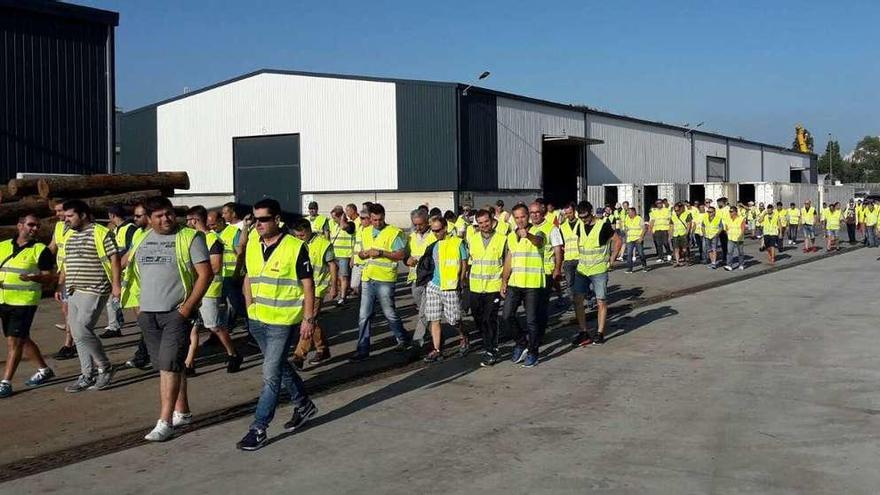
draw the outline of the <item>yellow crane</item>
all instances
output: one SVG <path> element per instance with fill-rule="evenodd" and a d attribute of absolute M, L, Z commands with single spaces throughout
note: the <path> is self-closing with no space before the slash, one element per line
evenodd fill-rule
<path fill-rule="evenodd" d="M 795 142 L 796 146 L 796 150 L 805 153 L 809 153 L 813 151 L 813 141 L 809 131 L 804 128 L 800 123 L 795 126 L 796 134 Z"/>

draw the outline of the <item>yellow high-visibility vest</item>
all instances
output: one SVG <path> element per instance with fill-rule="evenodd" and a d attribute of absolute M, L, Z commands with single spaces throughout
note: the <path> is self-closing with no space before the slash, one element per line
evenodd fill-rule
<path fill-rule="evenodd" d="M 550 239 L 552 230 L 555 226 L 551 220 L 545 218 L 544 222 L 539 226 L 536 227 L 544 234 L 545 239 L 544 250 L 544 262 L 545 274 L 548 275 L 552 274 L 555 267 L 555 257 L 554 250 L 551 246 Z"/>
<path fill-rule="evenodd" d="M 410 232 L 408 240 L 408 245 L 409 255 L 419 260 L 424 254 L 428 246 L 429 246 L 436 241 L 436 237 L 432 231 L 428 230 L 422 239 L 416 232 Z M 416 266 L 409 267 L 409 272 L 407 278 L 407 283 L 415 282 L 417 277 L 417 271 Z"/>
<path fill-rule="evenodd" d="M 672 218 L 673 222 L 673 236 L 676 237 L 684 236 L 688 234 L 688 218 L 689 214 L 687 211 L 683 211 L 681 215 L 677 214 L 673 212 Z"/>
<path fill-rule="evenodd" d="M 826 226 L 826 230 L 834 231 L 839 230 L 840 226 L 841 216 L 841 210 L 836 210 L 832 211 L 829 209 L 825 216 Z"/>
<path fill-rule="evenodd" d="M 235 237 L 239 230 L 237 227 L 227 224 L 220 233 L 220 238 L 223 243 L 224 250 L 223 255 L 223 265 L 222 276 L 226 278 L 232 277 L 236 268 L 237 258 L 235 241 Z"/>
<path fill-rule="evenodd" d="M 800 209 L 796 208 L 788 208 L 788 218 L 789 224 L 794 225 L 801 225 L 801 213 Z"/>
<path fill-rule="evenodd" d="M 644 232 L 644 222 L 642 217 L 636 214 L 633 218 L 628 216 L 624 218 L 624 225 L 626 233 L 627 242 L 637 242 Z"/>
<path fill-rule="evenodd" d="M 247 309 L 249 318 L 271 325 L 293 325 L 301 322 L 303 318 L 304 291 L 297 275 L 298 258 L 303 246 L 303 242 L 291 235 L 283 235 L 278 244 L 267 260 L 264 260 L 263 251 L 259 235 L 249 238 L 245 256 L 245 261 L 252 299 L 252 303 Z"/>
<path fill-rule="evenodd" d="M 357 254 L 363 250 L 363 232 L 367 231 L 371 227 L 364 227 L 360 224 L 360 220 L 355 226 L 355 241 L 353 253 L 353 258 L 355 266 L 364 265 L 366 261 Z"/>
<path fill-rule="evenodd" d="M 815 221 L 815 212 L 816 214 L 815 208 L 811 206 L 809 209 L 805 208 L 801 208 L 801 215 L 802 221 L 804 225 L 814 225 Z"/>
<path fill-rule="evenodd" d="M 130 308 L 139 306 L 140 284 L 139 270 L 136 255 L 138 249 L 151 230 L 147 229 L 142 235 L 136 235 L 128 252 L 129 260 L 123 276 L 121 302 L 122 308 Z M 194 281 L 193 272 L 191 268 L 192 262 L 190 250 L 193 241 L 199 233 L 192 228 L 182 227 L 177 232 L 175 236 L 175 250 L 178 271 L 184 290 L 184 301 L 190 295 Z"/>
<path fill-rule="evenodd" d="M 508 282 L 509 286 L 521 288 L 544 288 L 546 284 L 546 276 L 544 266 L 544 256 L 543 252 L 546 247 L 546 238 L 544 248 L 539 248 L 526 238 L 520 239 L 514 231 L 508 235 L 508 247 L 511 257 L 511 274 Z M 536 226 L 531 226 L 528 232 L 532 235 L 538 235 L 540 231 Z"/>
<path fill-rule="evenodd" d="M 36 243 L 21 250 L 13 257 L 15 239 L 8 239 L 0 243 L 0 262 L 4 262 L 0 268 L 0 304 L 15 306 L 37 306 L 41 300 L 42 288 L 39 282 L 22 280 L 21 276 L 25 274 L 39 274 L 38 259 L 47 246 L 41 243 Z"/>
<path fill-rule="evenodd" d="M 204 297 L 207 298 L 220 298 L 222 294 L 222 281 L 223 277 L 222 272 L 222 263 L 220 272 L 213 273 L 212 281 Z M 210 230 L 204 235 L 209 254 L 215 244 L 218 242 L 222 243 L 219 236 L 216 232 Z M 212 267 L 212 273 L 213 271 L 213 265 Z"/>
<path fill-rule="evenodd" d="M 334 221 L 330 223 L 330 231 L 331 241 L 336 258 L 345 259 L 351 258 L 354 247 L 354 235 L 343 230 L 337 222 Z"/>
<path fill-rule="evenodd" d="M 63 263 L 65 252 L 65 242 L 69 239 L 73 232 L 64 221 L 58 221 L 55 225 L 53 235 L 57 249 L 56 254 L 56 263 L 58 272 L 61 272 L 63 268 Z"/>
<path fill-rule="evenodd" d="M 366 264 L 362 276 L 362 281 L 395 282 L 397 277 L 397 262 L 383 256 L 378 258 L 373 258 L 365 260 Z M 363 250 L 377 249 L 388 252 L 392 251 L 392 246 L 395 240 L 402 236 L 402 231 L 397 227 L 390 225 L 386 225 L 374 239 L 373 235 L 372 228 L 365 228 L 361 238 L 363 245 Z"/>
<path fill-rule="evenodd" d="M 324 229 L 328 224 L 329 220 L 326 216 L 319 214 L 314 218 L 310 220 L 312 231 L 320 234 L 323 233 Z"/>
<path fill-rule="evenodd" d="M 610 247 L 607 241 L 604 245 L 600 245 L 600 235 L 602 228 L 602 224 L 596 221 L 588 234 L 586 231 L 586 225 L 581 225 L 579 252 L 579 261 L 577 267 L 577 271 L 584 276 L 591 276 L 601 274 L 607 272 L 610 266 Z"/>
<path fill-rule="evenodd" d="M 775 236 L 779 234 L 779 212 L 775 211 L 771 215 L 765 214 L 762 223 L 763 235 Z"/>
<path fill-rule="evenodd" d="M 330 271 L 329 267 L 325 262 L 326 254 L 331 245 L 329 241 L 319 232 L 313 232 L 312 238 L 307 243 L 310 261 L 312 265 L 315 295 L 316 298 L 322 299 L 329 288 L 330 284 Z"/>
<path fill-rule="evenodd" d="M 470 291 L 476 293 L 490 293 L 499 292 L 501 287 L 503 267 L 503 258 L 507 241 L 507 235 L 496 230 L 487 244 L 484 244 L 482 234 L 476 234 L 468 238 L 468 247 L 471 269 L 470 267 L 469 281 Z"/>
<path fill-rule="evenodd" d="M 716 237 L 719 233 L 721 229 L 721 216 L 717 214 L 712 218 L 710 219 L 708 214 L 705 214 L 702 224 L 703 224 L 704 237 L 708 239 L 712 239 Z"/>
<path fill-rule="evenodd" d="M 875 208 L 872 210 L 865 208 L 863 212 L 863 223 L 868 227 L 872 227 L 876 225 L 880 216 L 880 209 Z"/>
<path fill-rule="evenodd" d="M 743 230 L 742 230 L 745 219 L 741 216 L 737 216 L 737 218 L 733 218 L 729 219 L 727 226 L 728 240 L 731 241 L 738 242 L 743 240 Z"/>
<path fill-rule="evenodd" d="M 654 222 L 653 225 L 653 231 L 668 231 L 671 218 L 670 211 L 665 208 L 653 208 L 649 213 L 649 220 Z"/>
<path fill-rule="evenodd" d="M 577 219 L 573 228 L 568 221 L 561 222 L 560 229 L 564 242 L 564 261 L 573 261 L 578 260 L 579 256 L 578 245 L 579 245 L 578 230 L 581 224 L 581 220 Z"/>
<path fill-rule="evenodd" d="M 463 240 L 457 237 L 452 237 L 448 236 L 442 240 L 437 241 L 434 249 L 438 249 L 439 270 L 440 272 L 441 290 L 454 290 L 458 288 L 461 271 L 461 260 L 460 251 Z"/>

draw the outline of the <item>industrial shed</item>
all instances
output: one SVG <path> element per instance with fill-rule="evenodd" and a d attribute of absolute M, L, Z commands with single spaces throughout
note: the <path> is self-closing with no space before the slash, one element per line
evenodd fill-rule
<path fill-rule="evenodd" d="M 118 23 L 118 13 L 47 0 L 0 0 L 0 132 L 0 182 L 4 182 L 20 173 L 57 174 L 87 174 L 112 172 L 114 160 L 114 31 Z"/>
<path fill-rule="evenodd" d="M 121 118 L 120 171 L 184 170 L 190 173 L 192 185 L 187 202 L 216 205 L 233 199 L 247 204 L 267 194 L 280 200 L 286 209 L 299 212 L 308 201 L 317 200 L 325 210 L 335 204 L 382 201 L 395 219 L 404 223 L 412 206 L 424 202 L 446 209 L 462 204 L 481 205 L 500 198 L 511 202 L 541 195 L 558 204 L 586 197 L 589 185 L 620 184 L 679 184 L 674 190 L 687 190 L 686 184 L 740 181 L 815 182 L 815 155 L 798 154 L 776 146 L 491 90 L 452 83 L 271 70 L 261 70 L 123 114 Z"/>

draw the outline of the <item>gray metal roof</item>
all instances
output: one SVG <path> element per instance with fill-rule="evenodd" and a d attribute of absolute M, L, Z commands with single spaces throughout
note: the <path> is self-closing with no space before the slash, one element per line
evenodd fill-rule
<path fill-rule="evenodd" d="M 10 8 L 35 13 L 58 16 L 70 19 L 74 19 L 114 26 L 118 26 L 119 20 L 119 14 L 115 12 L 51 0 L 0 0 L 0 8 Z"/>

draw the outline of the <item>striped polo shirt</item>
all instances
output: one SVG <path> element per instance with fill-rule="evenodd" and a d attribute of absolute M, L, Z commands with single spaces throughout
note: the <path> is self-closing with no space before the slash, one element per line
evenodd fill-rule
<path fill-rule="evenodd" d="M 65 276 L 65 286 L 69 294 L 78 291 L 98 295 L 106 295 L 111 293 L 111 283 L 106 274 L 97 253 L 94 236 L 95 224 L 90 224 L 84 230 L 72 232 L 65 245 L 65 258 L 64 262 Z M 104 241 L 104 248 L 108 257 L 119 253 L 112 235 L 108 235 Z"/>

